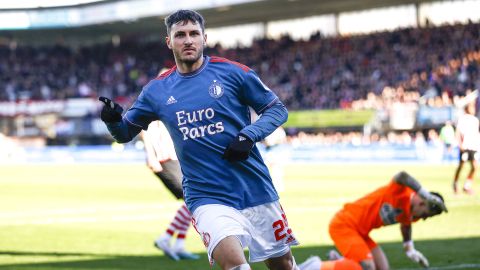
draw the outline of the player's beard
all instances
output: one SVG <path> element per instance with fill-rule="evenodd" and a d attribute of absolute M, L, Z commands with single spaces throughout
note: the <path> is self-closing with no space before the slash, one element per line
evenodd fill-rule
<path fill-rule="evenodd" d="M 199 48 L 197 47 L 194 54 L 192 56 L 192 54 L 184 56 L 183 53 L 183 51 L 174 51 L 174 55 L 176 60 L 180 63 L 185 64 L 189 66 L 191 66 L 197 62 L 202 57 L 203 53 L 203 46 L 202 46 Z"/>

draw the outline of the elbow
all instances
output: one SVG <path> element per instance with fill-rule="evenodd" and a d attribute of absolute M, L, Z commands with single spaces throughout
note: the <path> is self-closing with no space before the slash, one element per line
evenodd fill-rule
<path fill-rule="evenodd" d="M 395 175 L 394 180 L 395 181 L 398 183 L 401 182 L 409 176 L 405 171 L 401 171 L 399 172 Z"/>

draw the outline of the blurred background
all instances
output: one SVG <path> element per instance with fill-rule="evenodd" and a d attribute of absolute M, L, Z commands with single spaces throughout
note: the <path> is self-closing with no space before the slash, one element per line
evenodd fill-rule
<path fill-rule="evenodd" d="M 293 150 L 307 143 L 322 147 L 341 144 L 351 146 L 343 150 L 302 153 L 295 150 L 292 159 L 366 158 L 433 159 L 440 161 L 443 143 L 439 131 L 447 121 L 455 123 L 458 113 L 467 101 L 478 102 L 480 48 L 479 25 L 480 1 L 423 1 L 419 0 L 365 1 L 310 1 L 306 0 L 264 1 L 232 0 L 198 2 L 138 0 L 134 1 L 20 1 L 0 4 L 0 126 L 3 161 L 80 161 L 92 158 L 110 160 L 109 147 L 112 141 L 99 117 L 98 96 L 112 97 L 126 109 L 144 85 L 162 69 L 174 65 L 173 59 L 164 41 L 165 31 L 163 20 L 168 13 L 180 8 L 191 8 L 200 11 L 207 19 L 208 48 L 206 53 L 234 59 L 253 68 L 286 105 L 291 114 L 285 127 Z M 142 145 L 134 142 L 124 151 L 134 151 L 125 157 L 132 160 L 142 160 Z M 377 157 L 375 150 L 380 144 L 389 154 Z M 92 149 L 104 154 L 91 153 Z"/>
<path fill-rule="evenodd" d="M 454 136 L 457 121 L 467 103 L 480 104 L 480 0 L 437 1 L 417 0 L 215 0 L 196 1 L 175 0 L 50 0 L 0 1 L 0 269 L 208 269 L 203 246 L 193 231 L 187 247 L 203 256 L 198 264 L 174 264 L 152 247 L 151 241 L 167 223 L 177 204 L 145 165 L 144 145 L 140 138 L 124 145 L 115 144 L 100 118 L 99 96 L 111 97 L 127 109 L 146 83 L 157 76 L 159 71 L 174 66 L 173 56 L 165 44 L 166 31 L 163 20 L 169 13 L 182 8 L 198 10 L 206 19 L 207 54 L 225 57 L 250 66 L 285 104 L 290 113 L 288 122 L 283 126 L 285 134 L 260 144 L 274 177 L 286 180 L 278 185 L 290 221 L 303 245 L 295 252 L 298 262 L 313 254 L 323 255 L 331 246 L 327 231 L 329 217 L 344 204 L 385 183 L 395 173 L 404 169 L 423 180 L 427 187 L 443 192 L 451 213 L 432 222 L 432 227 L 420 225 L 414 234 L 420 248 L 441 269 L 480 269 L 480 235 L 478 231 L 480 198 L 477 194 L 453 196 L 451 184 L 458 159 L 458 146 Z M 396 227 L 378 235 L 395 269 L 417 269 L 402 255 L 399 231 Z"/>

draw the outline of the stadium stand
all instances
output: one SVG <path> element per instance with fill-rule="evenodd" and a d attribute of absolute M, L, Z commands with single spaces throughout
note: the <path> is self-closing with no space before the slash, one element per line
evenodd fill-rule
<path fill-rule="evenodd" d="M 250 48 L 223 49 L 218 45 L 213 47 L 206 53 L 240 60 L 256 70 L 279 95 L 291 110 L 305 109 L 350 108 L 356 100 L 367 99 L 368 94 L 383 95 L 387 99 L 419 100 L 421 95 L 428 98 L 441 97 L 443 92 L 450 97 L 465 94 L 468 89 L 475 89 L 480 85 L 479 74 L 480 47 L 479 24 L 471 23 L 467 25 L 455 25 L 427 28 L 412 28 L 374 34 L 348 37 L 322 38 L 320 32 L 306 41 L 294 41 L 287 36 L 279 40 L 257 39 Z M 33 47 L 1 48 L 0 55 L 1 78 L 0 87 L 6 90 L 0 93 L 0 100 L 8 101 L 29 100 L 45 100 L 95 96 L 99 95 L 125 97 L 137 94 L 141 86 L 156 75 L 161 68 L 173 65 L 166 46 L 159 41 L 149 42 L 125 41 L 116 47 L 110 43 L 76 49 L 60 46 L 37 48 Z M 392 94 L 385 91 L 387 86 L 395 89 Z M 372 106 L 367 104 L 359 107 Z"/>
<path fill-rule="evenodd" d="M 286 35 L 278 39 L 257 39 L 248 47 L 224 48 L 219 44 L 211 44 L 205 53 L 237 60 L 253 68 L 280 97 L 291 111 L 312 109 L 377 110 L 376 118 L 369 128 L 373 129 L 373 135 L 364 136 L 363 141 L 389 141 L 389 132 L 397 130 L 396 134 L 401 137 L 402 131 L 409 131 L 412 139 L 416 130 L 423 131 L 423 135 L 428 137 L 428 130 L 433 129 L 436 133 L 445 120 L 454 118 L 454 106 L 466 95 L 480 87 L 480 51 L 479 24 L 471 21 L 467 24 L 459 24 L 400 29 L 395 31 L 361 35 L 325 37 L 319 31 L 306 40 L 294 40 Z M 136 36 L 122 36 L 119 42 L 107 42 L 84 46 L 52 45 L 36 46 L 20 45 L 9 42 L 0 42 L 0 108 L 0 129 L 4 134 L 23 137 L 36 136 L 51 138 L 48 144 L 70 144 L 73 139 L 87 137 L 86 144 L 107 143 L 104 130 L 99 129 L 98 106 L 95 102 L 97 96 L 110 96 L 126 107 L 148 81 L 156 76 L 160 69 L 174 65 L 171 54 L 162 39 L 140 38 Z M 395 119 L 391 109 L 397 104 L 402 104 L 402 108 L 412 115 L 410 123 L 405 124 L 403 119 Z M 30 115 L 49 114 L 51 118 L 43 117 L 41 121 L 18 117 L 23 114 Z M 336 130 L 329 130 L 327 137 L 338 137 Z M 348 138 L 358 137 L 348 133 L 339 135 Z M 26 108 L 38 103 L 34 112 Z M 77 108 L 66 112 L 65 106 Z M 80 106 L 88 109 L 78 112 Z M 8 110 L 14 103 L 16 108 Z"/>

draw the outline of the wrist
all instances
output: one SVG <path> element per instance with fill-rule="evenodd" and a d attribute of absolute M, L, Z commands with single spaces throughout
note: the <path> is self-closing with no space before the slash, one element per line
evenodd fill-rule
<path fill-rule="evenodd" d="M 409 241 L 404 241 L 403 243 L 403 247 L 406 252 L 407 252 L 414 249 L 414 245 L 413 240 L 407 240 Z"/>
<path fill-rule="evenodd" d="M 254 143 L 254 140 L 249 136 L 245 133 L 241 131 L 240 131 L 237 136 L 241 136 L 248 140 L 249 142 Z"/>

